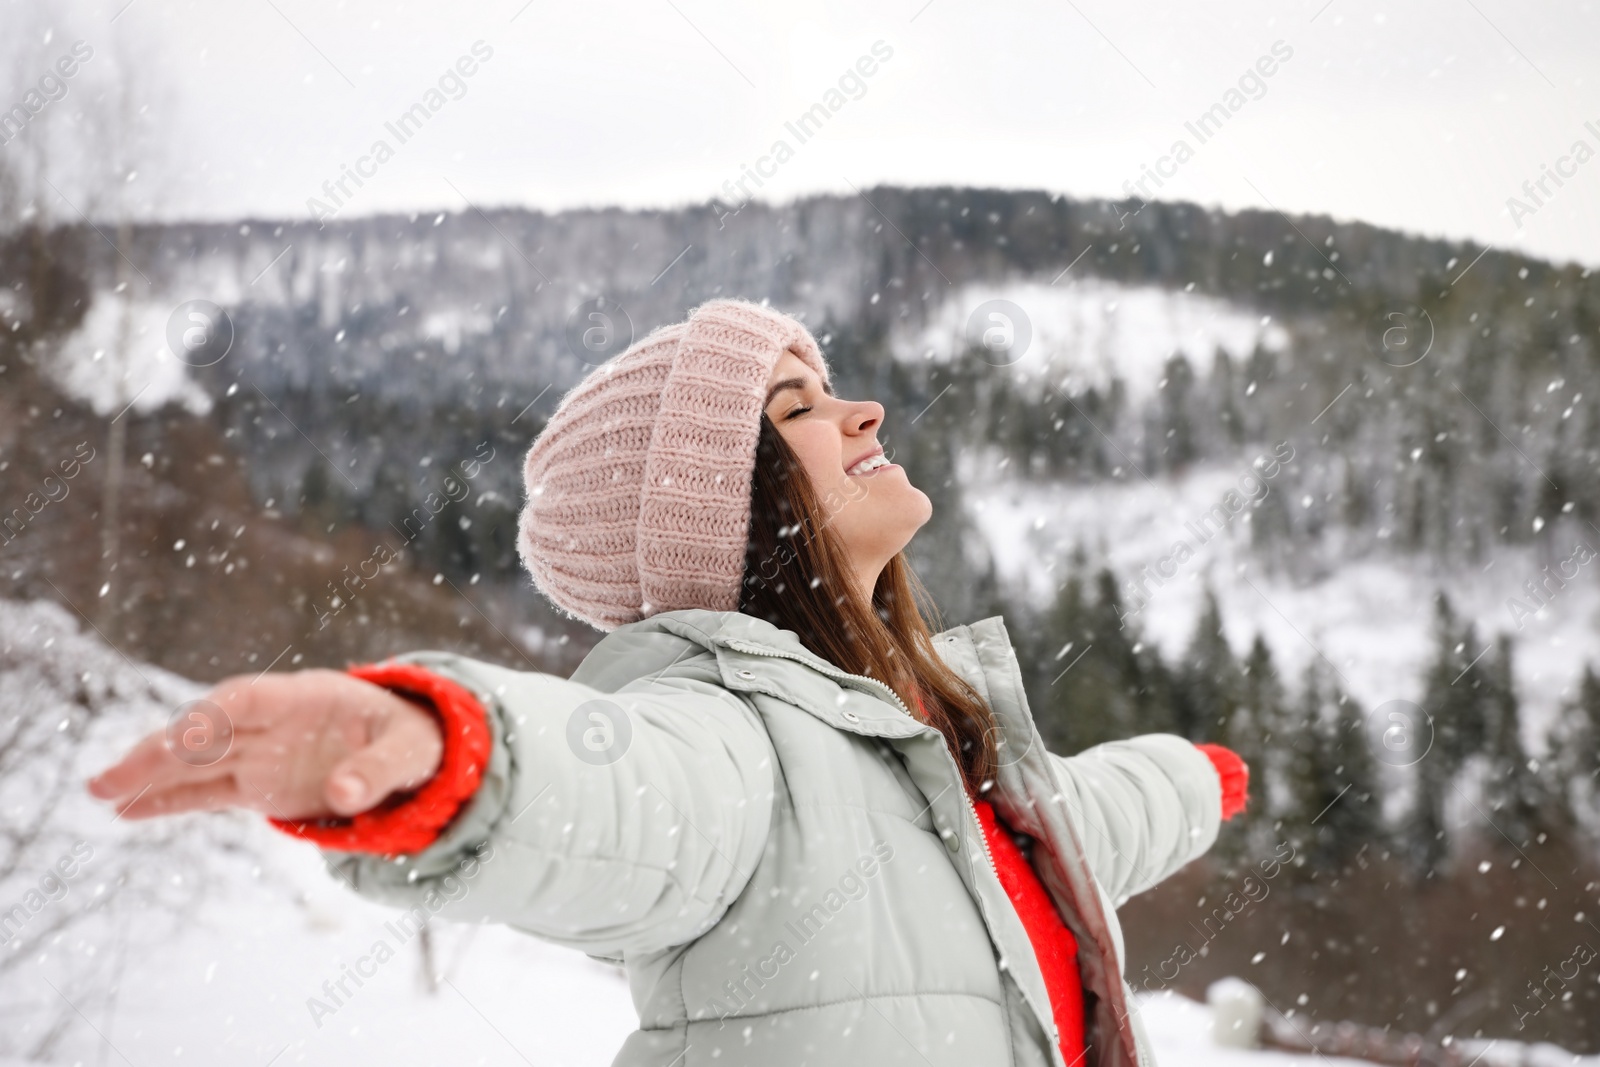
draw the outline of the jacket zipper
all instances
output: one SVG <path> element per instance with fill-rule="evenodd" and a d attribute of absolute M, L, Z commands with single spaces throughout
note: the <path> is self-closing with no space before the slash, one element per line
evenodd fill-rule
<path fill-rule="evenodd" d="M 1052 1044 L 1052 1050 L 1059 1049 L 1060 1035 L 1056 1022 L 1053 1009 L 1040 1013 L 1037 1005 L 1033 1005 L 1026 991 L 1020 989 L 1019 983 L 1019 990 L 1024 1000 L 1033 1007 L 1036 1018 L 1043 1023 Z M 973 800 L 963 787 L 963 793 L 974 821 L 978 826 L 978 837 L 983 853 L 996 882 L 1000 882 L 998 872 Z M 983 905 L 980 899 L 980 911 Z"/>
<path fill-rule="evenodd" d="M 978 824 L 979 830 L 977 835 L 984 854 L 992 871 L 998 881 L 998 873 L 983 830 L 982 823 L 978 816 L 974 802 L 969 794 L 963 788 L 963 794 L 966 798 L 968 808 L 972 815 L 974 822 Z"/>

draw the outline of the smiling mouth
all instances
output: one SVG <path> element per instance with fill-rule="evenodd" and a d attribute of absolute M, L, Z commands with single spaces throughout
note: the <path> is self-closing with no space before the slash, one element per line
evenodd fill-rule
<path fill-rule="evenodd" d="M 853 477 L 869 475 L 879 470 L 896 466 L 886 458 L 882 452 L 878 452 L 858 462 L 846 470 L 846 474 Z"/>

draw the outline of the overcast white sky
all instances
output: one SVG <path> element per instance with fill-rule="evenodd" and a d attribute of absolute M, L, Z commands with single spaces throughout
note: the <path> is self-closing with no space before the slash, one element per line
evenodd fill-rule
<path fill-rule="evenodd" d="M 758 194 L 775 202 L 818 191 L 849 193 L 882 182 L 1040 188 L 1080 197 L 1115 195 L 1183 137 L 1196 151 L 1156 195 L 1216 205 L 1318 213 L 1600 265 L 1600 157 L 1582 164 L 1518 227 L 1506 202 L 1583 139 L 1600 154 L 1600 14 L 1595 3 L 1532 3 L 1526 0 L 1136 2 L 1084 0 L 999 5 L 960 0 L 762 4 L 669 0 L 559 4 L 550 0 L 417 4 L 380 0 L 241 0 L 226 4 L 145 0 L 50 0 L 59 47 L 80 36 L 99 48 L 104 72 L 129 55 L 158 149 L 134 183 L 144 212 L 166 218 L 309 217 L 307 201 L 382 138 L 395 149 L 342 214 L 516 204 L 555 209 L 578 205 L 664 206 L 707 201 L 782 137 L 796 150 Z M 784 126 L 814 104 L 879 40 L 893 53 L 814 138 L 802 145 Z M 405 145 L 384 130 L 481 39 L 493 54 Z M 1280 40 L 1293 54 L 1206 144 L 1185 129 Z"/>

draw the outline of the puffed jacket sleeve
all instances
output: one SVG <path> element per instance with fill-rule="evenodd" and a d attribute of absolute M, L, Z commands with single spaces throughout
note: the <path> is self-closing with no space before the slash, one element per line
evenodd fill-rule
<path fill-rule="evenodd" d="M 419 852 L 393 857 L 324 848 L 329 867 L 361 895 L 408 910 L 458 921 L 495 921 L 584 952 L 613 959 L 689 942 L 715 924 L 744 887 L 765 846 L 774 801 L 773 751 L 753 708 L 720 684 L 711 653 L 676 664 L 670 674 L 636 680 L 611 693 L 549 674 L 507 669 L 448 653 L 420 652 L 399 658 L 461 685 L 482 704 L 492 737 L 477 789 L 441 833 Z"/>
<path fill-rule="evenodd" d="M 1116 905 L 1152 887 L 1209 849 L 1216 839 L 1221 819 L 1222 787 L 1217 770 L 1206 754 L 1184 738 L 1168 734 L 1152 734 L 1097 745 L 1070 757 L 1050 755 L 1063 786 L 1067 811 L 1073 816 L 1093 874 Z"/>

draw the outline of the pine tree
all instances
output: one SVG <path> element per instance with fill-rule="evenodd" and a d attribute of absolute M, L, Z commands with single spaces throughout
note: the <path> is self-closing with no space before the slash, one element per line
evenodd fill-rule
<path fill-rule="evenodd" d="M 1242 366 L 1242 377 L 1246 384 L 1243 392 L 1244 400 L 1240 408 L 1246 440 L 1260 440 L 1267 437 L 1272 412 L 1264 405 L 1264 398 L 1276 383 L 1278 367 L 1275 355 L 1258 342 Z"/>
<path fill-rule="evenodd" d="M 1214 351 L 1209 383 L 1210 400 L 1227 442 L 1236 445 L 1243 443 L 1245 427 L 1239 412 L 1236 394 L 1238 388 L 1232 359 L 1226 350 L 1219 346 Z"/>
<path fill-rule="evenodd" d="M 1450 775 L 1443 773 L 1443 761 L 1424 758 L 1416 767 L 1416 778 L 1412 809 L 1407 818 L 1403 836 L 1416 873 L 1423 874 L 1436 870 L 1448 854 L 1448 843 L 1444 818 L 1445 793 L 1451 780 Z"/>
<path fill-rule="evenodd" d="M 1042 623 L 1044 650 L 1039 656 L 1039 720 L 1042 733 L 1052 750 L 1068 753 L 1142 732 L 1171 730 L 1171 681 L 1158 655 L 1144 645 L 1132 620 L 1126 616 L 1113 572 L 1102 568 L 1093 577 L 1094 596 L 1086 592 L 1079 568 L 1074 566 Z"/>
<path fill-rule="evenodd" d="M 1071 570 L 1042 625 L 1047 650 L 1036 658 L 1041 669 L 1039 721 L 1047 746 L 1066 755 L 1122 735 L 1132 723 L 1131 707 L 1105 669 L 1104 655 L 1095 655 L 1097 634 L 1093 605 L 1085 593 L 1079 571 Z"/>
<path fill-rule="evenodd" d="M 1448 599 L 1441 591 L 1435 598 L 1435 657 L 1426 675 L 1422 705 L 1432 724 L 1432 744 L 1415 764 L 1417 777 L 1413 810 L 1406 829 L 1408 850 L 1421 871 L 1437 868 L 1450 851 L 1446 837 L 1445 812 L 1455 788 L 1455 781 L 1466 760 L 1483 750 L 1487 737 L 1489 690 L 1473 626 L 1460 624 Z"/>
<path fill-rule="evenodd" d="M 1176 716 L 1179 682 L 1153 643 L 1136 641 L 1133 648 L 1138 668 L 1135 704 L 1136 712 L 1135 733 L 1179 733 Z"/>
<path fill-rule="evenodd" d="M 298 504 L 301 526 L 306 532 L 321 535 L 332 525 L 348 517 L 353 507 L 341 484 L 329 474 L 327 463 L 320 461 L 309 464 L 301 480 Z"/>
<path fill-rule="evenodd" d="M 1567 481 L 1564 474 L 1566 456 L 1563 449 L 1552 447 L 1543 458 L 1543 472 L 1547 475 L 1536 483 L 1533 510 L 1535 517 L 1542 520 L 1541 529 L 1535 535 L 1539 561 L 1544 568 L 1556 564 L 1555 538 L 1563 506 L 1570 498 L 1569 492 L 1558 487 Z"/>
<path fill-rule="evenodd" d="M 1177 671 L 1173 708 L 1176 732 L 1194 741 L 1219 739 L 1234 715 L 1241 696 L 1242 675 L 1240 665 L 1225 637 L 1219 605 L 1214 590 L 1207 585 L 1202 610 L 1190 642 Z"/>
<path fill-rule="evenodd" d="M 1095 599 L 1090 612 L 1097 648 L 1088 655 L 1104 655 L 1104 668 L 1110 680 L 1121 689 L 1131 709 L 1126 733 L 1122 735 L 1159 732 L 1170 733 L 1176 730 L 1174 711 L 1174 678 L 1155 647 L 1144 640 L 1124 608 L 1116 574 L 1103 566 L 1095 575 Z"/>
<path fill-rule="evenodd" d="M 1291 843 L 1299 853 L 1307 853 L 1314 834 L 1312 821 L 1333 797 L 1323 795 L 1324 776 L 1320 764 L 1323 741 L 1326 733 L 1321 724 L 1323 705 L 1322 681 L 1317 661 L 1313 658 L 1304 673 L 1298 698 L 1284 705 L 1284 722 L 1275 747 L 1283 785 L 1282 798 L 1277 813 L 1281 835 Z M 1317 857 L 1307 857 L 1321 867 Z"/>
<path fill-rule="evenodd" d="M 1550 773 L 1556 784 L 1552 787 L 1575 821 L 1590 822 L 1592 829 L 1600 830 L 1600 678 L 1592 665 L 1586 665 L 1575 697 L 1564 705 L 1552 733 Z"/>
<path fill-rule="evenodd" d="M 1544 781 L 1529 758 L 1520 736 L 1519 703 L 1515 694 L 1512 661 L 1512 641 L 1508 635 L 1500 634 L 1493 662 L 1489 665 L 1485 701 L 1488 713 L 1484 752 L 1487 762 L 1483 799 L 1487 817 L 1495 829 L 1517 848 L 1528 848 L 1539 831 L 1552 828 L 1552 798 L 1546 793 Z"/>
<path fill-rule="evenodd" d="M 1341 505 L 1341 521 L 1353 531 L 1359 531 L 1366 527 L 1372 514 L 1370 490 L 1364 482 L 1358 464 L 1347 461 L 1343 466 L 1342 483 L 1340 495 Z"/>
<path fill-rule="evenodd" d="M 1238 700 L 1231 706 L 1227 719 L 1213 736 L 1240 756 L 1249 768 L 1248 807 L 1230 825 L 1238 828 L 1221 839 L 1217 855 L 1224 860 L 1237 860 L 1272 848 L 1271 828 L 1277 817 L 1272 781 L 1282 779 L 1281 729 L 1285 718 L 1285 695 L 1269 650 L 1263 638 L 1257 634 L 1239 672 Z"/>
<path fill-rule="evenodd" d="M 1286 774 L 1290 804 L 1283 817 L 1285 836 L 1306 852 L 1309 865 L 1320 870 L 1339 870 L 1379 837 L 1381 824 L 1375 762 L 1367 745 L 1364 719 L 1356 703 L 1327 678 L 1321 661 L 1313 659 L 1306 669 L 1300 698 L 1295 704 L 1294 721 L 1280 745 L 1290 751 Z"/>
<path fill-rule="evenodd" d="M 1589 785 L 1592 790 L 1600 792 L 1600 677 L 1596 676 L 1593 667 L 1586 667 L 1580 687 L 1576 708 L 1582 731 L 1582 740 L 1576 745 L 1575 760 L 1575 770 Z"/>
<path fill-rule="evenodd" d="M 1354 699 L 1336 688 L 1334 692 L 1335 708 L 1329 741 L 1335 780 L 1342 782 L 1343 796 L 1325 815 L 1336 844 L 1335 852 L 1344 859 L 1357 854 L 1362 846 L 1383 841 L 1385 836 L 1382 815 L 1382 799 L 1377 762 L 1374 758 L 1366 731 L 1366 715 Z"/>
<path fill-rule="evenodd" d="M 1439 725 L 1449 713 L 1448 705 L 1454 694 L 1450 683 L 1455 674 L 1456 655 L 1453 651 L 1457 624 L 1448 598 L 1441 591 L 1435 595 L 1434 625 L 1435 657 L 1426 674 L 1422 704 L 1434 735 L 1428 739 L 1428 749 L 1415 764 L 1415 785 L 1412 807 L 1403 831 L 1408 851 L 1419 872 L 1435 869 L 1449 852 L 1444 819 L 1446 794 L 1456 770 L 1451 753 L 1440 742 Z"/>
<path fill-rule="evenodd" d="M 1288 502 L 1286 484 L 1268 485 L 1265 491 L 1247 511 L 1252 550 L 1259 554 L 1276 570 L 1293 561 L 1298 550 L 1294 542 L 1295 535 Z M 1280 475 L 1279 482 L 1287 483 L 1288 475 Z"/>
<path fill-rule="evenodd" d="M 1199 450 L 1192 398 L 1195 376 L 1191 365 L 1185 356 L 1180 352 L 1168 358 L 1164 368 L 1160 396 L 1160 419 L 1161 443 L 1167 469 L 1181 474 L 1198 456 Z"/>

